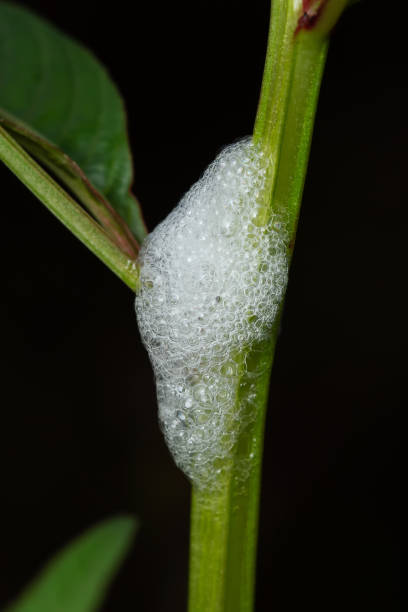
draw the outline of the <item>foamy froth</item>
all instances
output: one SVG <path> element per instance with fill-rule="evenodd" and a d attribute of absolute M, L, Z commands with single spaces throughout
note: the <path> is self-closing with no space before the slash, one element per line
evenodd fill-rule
<path fill-rule="evenodd" d="M 287 256 L 287 237 L 282 219 L 272 215 L 266 222 L 262 214 L 267 165 L 262 154 L 248 138 L 224 149 L 172 212 L 147 238 L 140 252 L 140 272 L 141 288 L 136 298 L 136 312 L 142 339 L 150 355 L 156 379 L 160 423 L 170 450 L 176 463 L 197 486 L 202 488 L 216 486 L 218 475 L 231 458 L 240 431 L 256 416 L 256 402 L 248 409 L 256 384 L 252 373 L 248 371 L 251 351 L 268 338 L 286 287 L 288 267 Z M 237 402 L 237 391 L 246 385 L 245 392 Z"/>

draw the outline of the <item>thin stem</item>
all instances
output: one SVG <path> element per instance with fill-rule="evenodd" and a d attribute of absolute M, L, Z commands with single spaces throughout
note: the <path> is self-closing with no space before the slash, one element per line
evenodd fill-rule
<path fill-rule="evenodd" d="M 259 497 L 264 424 L 269 385 L 269 380 L 278 326 L 276 322 L 274 333 L 267 346 L 252 359 L 251 369 L 263 371 L 256 381 L 257 416 L 242 432 L 233 454 L 231 463 L 225 471 L 215 491 L 193 488 L 191 514 L 190 571 L 189 608 L 190 612 L 250 612 L 253 608 L 255 576 L 255 564 L 259 506 Z M 237 386 L 239 388 L 245 384 L 243 376 Z M 242 403 L 242 395 L 238 394 L 237 405 Z"/>
<path fill-rule="evenodd" d="M 124 282 L 135 292 L 138 285 L 138 269 L 136 263 L 128 258 L 111 240 L 104 229 L 87 214 L 16 142 L 0 125 L 0 158 L 9 168 L 58 219 Z"/>
<path fill-rule="evenodd" d="M 309 155 L 315 115 L 320 87 L 328 48 L 328 38 L 324 37 L 313 36 L 308 32 L 300 32 L 296 42 L 293 57 L 293 64 L 290 96 L 288 102 L 287 111 L 279 158 L 279 166 L 272 194 L 272 205 L 274 210 L 286 213 L 288 221 L 288 230 L 291 237 L 288 256 L 292 255 Z"/>
<path fill-rule="evenodd" d="M 254 141 L 264 148 L 275 161 L 278 157 L 286 111 L 286 105 L 289 92 L 294 48 L 294 34 L 300 12 L 293 7 L 294 3 L 287 0 L 273 0 L 271 9 L 270 24 L 263 80 L 257 114 L 254 129 Z"/>
<path fill-rule="evenodd" d="M 284 231 L 289 233 L 288 261 L 292 254 L 320 84 L 327 52 L 329 32 L 345 5 L 347 0 L 274 0 L 272 4 L 271 21 L 263 82 L 253 139 L 272 160 L 261 221 L 266 224 L 272 212 L 282 213 L 287 222 Z M 258 350 L 249 355 L 255 370 L 260 368 L 264 373 L 257 379 L 256 406 L 246 406 L 255 411 L 255 418 L 250 426 L 244 428 L 235 447 L 232 460 L 214 491 L 192 489 L 189 612 L 251 612 L 253 608 L 255 564 L 263 435 L 270 375 L 279 323 L 279 315 L 269 340 L 260 355 Z M 242 479 L 242 465 L 248 465 L 246 477 Z M 245 395 L 241 394 L 236 405 L 242 406 Z M 242 378 L 237 388 L 246 386 Z"/>
<path fill-rule="evenodd" d="M 6 129 L 18 143 L 30 154 L 57 177 L 61 184 L 67 186 L 77 199 L 91 214 L 106 231 L 116 245 L 131 259 L 136 259 L 138 254 L 139 246 L 129 227 L 103 195 L 94 187 L 78 165 L 58 148 L 0 108 L 0 120 Z"/>

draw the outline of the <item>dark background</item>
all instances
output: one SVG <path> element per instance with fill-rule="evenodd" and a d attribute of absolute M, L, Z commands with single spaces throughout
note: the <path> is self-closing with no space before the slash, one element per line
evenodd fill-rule
<path fill-rule="evenodd" d="M 321 95 L 284 318 L 273 375 L 265 447 L 258 564 L 257 611 L 292 612 L 309 607 L 316 611 L 401 611 L 400 538 L 403 525 L 402 492 L 405 487 L 403 407 L 406 396 L 406 256 L 407 95 L 404 18 L 364 0 L 344 16 L 333 37 Z M 109 593 L 104 612 L 185 610 L 188 544 L 189 485 L 173 464 L 158 429 L 152 372 L 138 334 L 130 291 L 71 235 L 2 166 L 1 171 L 1 402 L 0 605 L 12 597 L 54 551 L 98 519 L 124 512 L 139 515 L 142 527 L 132 552 Z M 225 1 L 160 3 L 99 3 L 84 0 L 81 4 L 39 1 L 26 3 L 91 48 L 108 67 L 126 100 L 135 166 L 135 192 L 141 199 L 149 229 L 167 214 L 222 146 L 252 131 L 265 53 L 269 1 Z"/>

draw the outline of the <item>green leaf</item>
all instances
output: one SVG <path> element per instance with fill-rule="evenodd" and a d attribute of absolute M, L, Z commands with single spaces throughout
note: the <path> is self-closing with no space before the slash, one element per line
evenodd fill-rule
<path fill-rule="evenodd" d="M 138 202 L 130 192 L 132 180 L 132 160 L 128 141 L 125 110 L 120 94 L 103 67 L 90 52 L 46 22 L 22 7 L 0 1 L 0 121 L 26 149 L 56 174 L 59 179 L 67 185 L 113 237 L 118 244 L 117 236 L 122 234 L 122 242 L 136 245 L 133 235 L 140 244 L 146 231 Z"/>
<path fill-rule="evenodd" d="M 106 231 L 48 174 L 18 143 L 0 124 L 0 159 L 53 214 L 86 246 L 124 282 L 134 291 L 139 287 L 139 271 L 137 262 L 131 261 L 126 253 L 115 245 Z M 13 249 L 9 249 L 8 260 L 13 260 Z"/>
<path fill-rule="evenodd" d="M 90 612 L 96 610 L 102 601 L 109 583 L 114 575 L 128 550 L 136 528 L 135 519 L 128 517 L 121 517 L 107 520 L 92 528 L 72 542 L 52 559 L 42 572 L 26 590 L 18 600 L 7 608 L 6 612 Z"/>

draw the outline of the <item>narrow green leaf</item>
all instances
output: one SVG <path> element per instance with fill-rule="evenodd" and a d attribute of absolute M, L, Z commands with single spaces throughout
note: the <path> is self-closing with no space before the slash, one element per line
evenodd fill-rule
<path fill-rule="evenodd" d="M 83 210 L 63 188 L 34 160 L 0 124 L 0 159 L 63 224 L 122 280 L 133 290 L 137 289 L 139 274 L 137 264 L 115 245 L 108 234 L 87 212 Z"/>
<path fill-rule="evenodd" d="M 128 517 L 120 517 L 107 520 L 92 528 L 72 542 L 52 559 L 42 572 L 26 590 L 17 601 L 7 608 L 6 612 L 90 612 L 96 610 L 102 601 L 108 586 L 129 548 L 136 528 L 135 519 Z"/>
<path fill-rule="evenodd" d="M 10 118 L 6 118 L 0 108 L 0 123 L 16 141 L 45 166 L 49 168 L 78 198 L 101 224 L 113 241 L 129 259 L 137 259 L 138 244 L 128 226 L 101 193 L 96 190 L 76 163 L 58 148 Z"/>
<path fill-rule="evenodd" d="M 132 160 L 128 141 L 125 112 L 120 94 L 103 67 L 90 52 L 46 22 L 25 9 L 6 2 L 0 2 L 0 120 L 29 151 L 52 170 L 78 197 L 98 219 L 110 233 L 126 231 L 122 220 L 113 213 L 109 203 L 128 225 L 137 241 L 141 242 L 146 232 L 139 205 L 130 191 L 132 180 Z"/>

